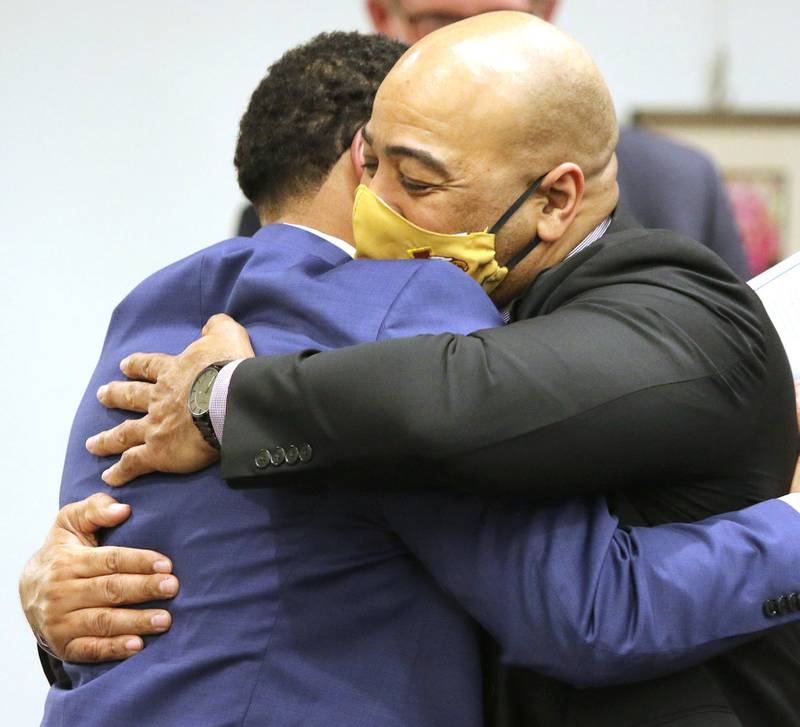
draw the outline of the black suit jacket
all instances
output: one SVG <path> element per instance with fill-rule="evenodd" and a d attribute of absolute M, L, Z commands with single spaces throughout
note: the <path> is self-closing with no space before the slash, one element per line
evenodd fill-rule
<path fill-rule="evenodd" d="M 728 198 L 718 172 L 711 160 L 699 151 L 677 143 L 663 136 L 641 129 L 622 127 L 618 146 L 620 202 L 646 227 L 656 229 L 668 229 L 699 241 L 715 252 L 743 279 L 749 278 L 748 263 Z M 237 234 L 251 236 L 261 227 L 254 207 L 248 206 L 241 213 Z"/>
<path fill-rule="evenodd" d="M 791 373 L 778 337 L 757 297 L 716 256 L 698 244 L 664 231 L 645 231 L 620 212 L 603 239 L 540 276 L 515 305 L 515 324 L 466 336 L 425 336 L 333 351 L 245 361 L 236 371 L 229 395 L 222 463 L 224 476 L 242 486 L 289 483 L 293 474 L 306 478 L 315 471 L 331 474 L 370 470 L 389 486 L 412 481 L 530 497 L 555 498 L 593 490 L 608 490 L 611 504 L 624 522 L 643 524 L 700 519 L 785 493 L 798 447 Z M 800 649 L 796 627 L 774 633 L 694 671 L 642 686 L 580 692 L 527 674 L 500 669 L 495 688 L 500 706 L 499 724 L 580 725 L 699 724 L 789 724 L 800 711 L 795 687 Z M 300 468 L 257 469 L 254 460 L 260 448 L 298 440 L 312 442 L 314 457 Z"/>

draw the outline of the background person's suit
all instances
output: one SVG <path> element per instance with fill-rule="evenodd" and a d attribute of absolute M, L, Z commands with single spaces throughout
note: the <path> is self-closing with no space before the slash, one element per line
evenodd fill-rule
<path fill-rule="evenodd" d="M 621 127 L 617 154 L 619 163 L 618 178 L 621 206 L 631 212 L 638 222 L 648 229 L 668 229 L 700 242 L 716 253 L 744 280 L 750 277 L 749 265 L 728 196 L 717 169 L 709 157 L 694 148 L 680 144 L 664 136 L 636 127 Z"/>

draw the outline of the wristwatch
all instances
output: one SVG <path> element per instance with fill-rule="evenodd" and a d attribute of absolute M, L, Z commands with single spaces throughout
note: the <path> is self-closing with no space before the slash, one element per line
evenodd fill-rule
<path fill-rule="evenodd" d="M 209 365 L 199 373 L 190 389 L 188 400 L 189 411 L 195 424 L 206 442 L 216 449 L 220 449 L 220 443 L 214 431 L 209 411 L 212 390 L 217 377 L 220 371 L 230 361 L 223 361 Z"/>

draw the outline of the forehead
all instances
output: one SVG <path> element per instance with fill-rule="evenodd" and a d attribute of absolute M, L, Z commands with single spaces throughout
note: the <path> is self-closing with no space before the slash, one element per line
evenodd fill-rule
<path fill-rule="evenodd" d="M 437 83 L 415 85 L 413 89 L 402 84 L 379 94 L 374 106 L 372 116 L 367 126 L 371 137 L 379 149 L 396 146 L 421 150 L 430 154 L 439 160 L 458 176 L 471 174 L 474 167 L 489 164 L 496 166 L 503 155 L 508 127 L 493 109 L 494 104 L 472 98 L 472 104 L 459 100 L 460 93 L 444 94 Z"/>

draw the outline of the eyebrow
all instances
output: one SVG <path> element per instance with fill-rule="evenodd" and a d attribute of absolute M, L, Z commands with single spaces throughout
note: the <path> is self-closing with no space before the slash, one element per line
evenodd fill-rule
<path fill-rule="evenodd" d="M 393 145 L 386 148 L 386 154 L 393 156 L 400 156 L 413 158 L 437 173 L 444 177 L 450 177 L 450 173 L 444 163 L 425 150 L 408 147 L 401 145 Z M 365 126 L 362 131 L 362 136 L 365 142 L 371 146 L 373 145 L 373 140 Z"/>

